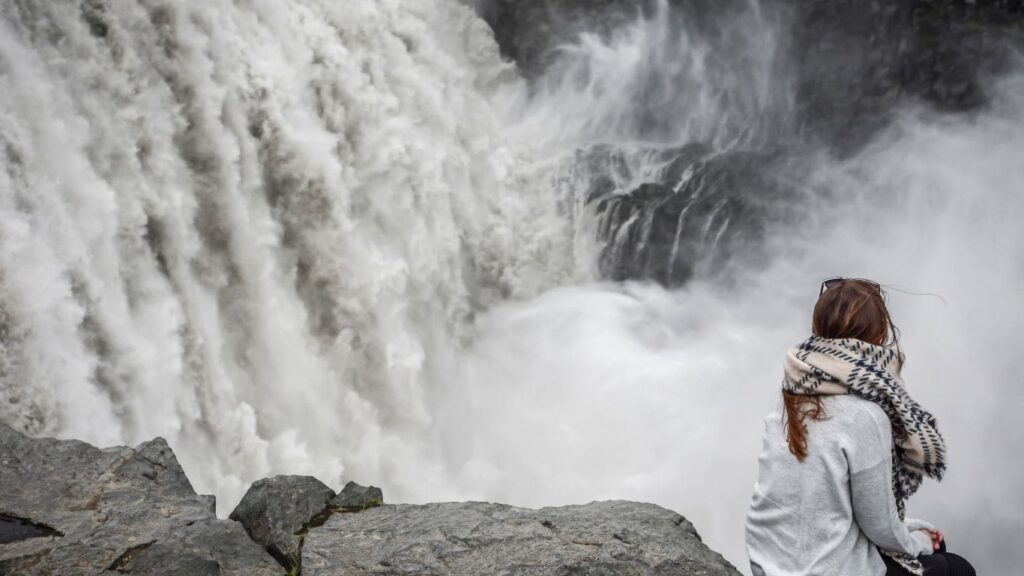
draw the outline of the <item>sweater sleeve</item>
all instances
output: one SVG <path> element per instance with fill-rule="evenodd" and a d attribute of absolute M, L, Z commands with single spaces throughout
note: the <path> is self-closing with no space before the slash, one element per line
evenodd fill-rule
<path fill-rule="evenodd" d="M 851 443 L 847 455 L 850 466 L 850 477 L 853 512 L 858 526 L 868 539 L 881 549 L 906 553 L 912 556 L 931 553 L 933 549 L 930 538 L 924 533 L 911 529 L 900 519 L 892 489 L 892 441 L 890 424 L 886 418 L 883 423 L 875 415 L 868 413 L 869 420 L 865 420 L 865 424 Z"/>

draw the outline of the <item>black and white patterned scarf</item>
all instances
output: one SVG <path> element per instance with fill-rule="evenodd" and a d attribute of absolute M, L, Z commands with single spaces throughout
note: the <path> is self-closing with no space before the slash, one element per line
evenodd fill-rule
<path fill-rule="evenodd" d="M 875 403 L 888 415 L 892 427 L 893 445 L 893 471 L 892 486 L 900 517 L 904 520 L 906 500 L 918 490 L 924 476 L 940 480 L 946 470 L 944 441 L 937 428 L 935 418 L 914 401 L 906 391 L 900 374 L 903 361 L 903 354 L 896 348 L 873 345 L 857 339 L 826 339 L 812 336 L 796 348 L 787 352 L 783 390 L 802 395 L 831 395 L 852 394 Z M 922 574 L 923 570 L 917 558 L 893 551 L 882 551 L 916 575 Z"/>

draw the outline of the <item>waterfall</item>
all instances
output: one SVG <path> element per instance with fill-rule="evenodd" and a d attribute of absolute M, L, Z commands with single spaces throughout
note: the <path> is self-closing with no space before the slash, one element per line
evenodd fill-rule
<path fill-rule="evenodd" d="M 621 497 L 659 503 L 691 518 L 709 544 L 746 571 L 741 529 L 754 478 L 762 418 L 777 400 L 783 352 L 805 337 L 820 279 L 837 274 L 872 278 L 885 284 L 908 358 L 905 375 L 914 395 L 936 414 L 950 445 L 950 475 L 912 500 L 910 513 L 933 520 L 983 572 L 1008 573 L 1022 561 L 1010 539 L 1020 528 L 1022 467 L 1014 462 L 1023 435 L 1016 413 L 1024 404 L 1014 365 L 1024 316 L 1015 291 L 1024 284 L 1021 184 L 1024 180 L 1024 66 L 986 83 L 989 103 L 968 114 L 946 114 L 912 97 L 892 103 L 852 146 L 831 148 L 827 132 L 845 124 L 807 115 L 829 107 L 799 105 L 808 80 L 796 68 L 786 1 L 675 2 L 652 0 L 604 30 L 575 30 L 560 37 L 547 66 L 532 72 L 501 57 L 491 28 L 460 0 L 11 1 L 0 6 L 0 421 L 34 435 L 57 435 L 109 446 L 166 437 L 199 491 L 217 494 L 219 514 L 228 514 L 252 481 L 273 474 L 312 474 L 334 487 L 349 479 L 381 485 L 391 503 L 479 498 L 535 507 Z"/>
<path fill-rule="evenodd" d="M 200 488 L 220 494 L 223 513 L 253 479 L 276 472 L 313 473 L 334 484 L 351 475 L 395 483 L 398 492 L 417 483 L 417 466 L 430 464 L 429 448 L 421 439 L 430 425 L 431 375 L 471 332 L 472 318 L 503 298 L 526 298 L 573 275 L 572 237 L 544 173 L 522 169 L 486 96 L 505 84 L 519 82 L 512 65 L 501 61 L 489 29 L 471 10 L 453 1 L 383 2 L 88 2 L 7 1 L 0 10 L 0 394 L 0 420 L 33 434 L 56 434 L 106 445 L 166 436 Z"/>

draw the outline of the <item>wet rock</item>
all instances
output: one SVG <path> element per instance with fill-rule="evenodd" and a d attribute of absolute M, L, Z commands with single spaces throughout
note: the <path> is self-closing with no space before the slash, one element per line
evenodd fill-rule
<path fill-rule="evenodd" d="M 304 576 L 342 576 L 371 573 L 385 575 L 412 574 L 429 575 L 485 574 L 550 575 L 590 575 L 739 576 L 739 572 L 718 554 L 704 546 L 693 526 L 680 515 L 654 505 L 620 501 L 534 510 L 484 503 L 464 503 L 380 506 L 357 514 L 337 514 L 307 535 L 301 558 Z"/>
<path fill-rule="evenodd" d="M 971 6 L 961 0 L 934 0 L 926 2 L 907 2 L 900 0 L 875 0 L 867 10 L 864 3 L 856 0 L 819 0 L 793 4 L 789 23 L 787 58 L 793 61 L 797 78 L 795 100 L 797 117 L 809 135 L 833 145 L 839 152 L 854 152 L 890 121 L 898 103 L 921 100 L 946 113 L 974 110 L 987 103 L 987 88 L 992 79 L 1014 67 L 1015 53 L 1024 47 L 1024 9 L 1019 1 L 991 0 L 978 2 Z"/>
<path fill-rule="evenodd" d="M 372 486 L 364 487 L 350 480 L 344 487 L 340 493 L 332 499 L 330 503 L 332 507 L 340 509 L 344 511 L 360 511 L 369 508 L 379 506 L 383 504 L 383 496 L 381 488 Z"/>
<path fill-rule="evenodd" d="M 605 33 L 635 17 L 637 7 L 654 4 L 651 0 L 578 0 L 574 1 L 558 0 L 476 0 L 477 10 L 491 26 L 503 55 L 516 62 L 523 75 L 532 78 L 540 75 L 554 60 L 557 46 L 573 41 L 578 34 L 585 31 Z"/>
<path fill-rule="evenodd" d="M 266 552 L 248 538 L 240 524 L 215 518 L 213 497 L 196 494 L 166 442 L 158 438 L 133 448 L 119 447 L 100 449 L 79 441 L 29 438 L 0 424 L 0 514 L 37 528 L 35 536 L 14 538 L 0 545 L 0 573 L 13 575 L 58 574 L 62 576 L 93 575 L 109 570 L 131 574 L 250 576 L 279 575 L 280 567 Z"/>
<path fill-rule="evenodd" d="M 651 280 L 672 287 L 692 279 L 765 264 L 764 240 L 771 225 L 800 226 L 801 200 L 793 189 L 811 187 L 801 167 L 781 166 L 780 157 L 811 164 L 822 149 L 839 158 L 854 155 L 875 138 L 908 105 L 925 105 L 942 113 L 963 113 L 985 106 L 992 82 L 1015 67 L 1024 46 L 1024 3 L 1020 0 L 931 0 L 926 2 L 839 0 L 765 0 L 756 4 L 732 0 L 477 0 L 478 11 L 491 26 L 503 53 L 515 61 L 540 96 L 552 82 L 579 71 L 564 65 L 565 46 L 578 43 L 582 34 L 613 40 L 640 18 L 660 19 L 672 32 L 630 70 L 628 107 L 615 115 L 618 145 L 597 145 L 581 150 L 572 171 L 573 200 L 595 214 L 601 276 L 613 280 Z M 670 63 L 685 62 L 691 49 L 704 55 L 698 81 L 714 88 L 713 100 L 728 114 L 711 107 L 715 131 L 707 132 L 674 124 L 674 119 L 687 117 L 693 69 Z M 762 60 L 765 39 L 770 37 L 773 57 Z M 743 82 L 766 73 L 765 85 Z M 636 151 L 637 142 L 649 143 L 652 149 Z M 664 50 L 675 58 L 658 60 Z M 701 144 L 698 140 L 714 140 L 714 146 Z"/>
<path fill-rule="evenodd" d="M 520 70 L 528 78 L 539 77 L 557 58 L 559 48 L 577 41 L 580 35 L 585 33 L 608 37 L 619 27 L 655 13 L 662 0 L 475 0 L 477 11 L 491 26 L 503 55 L 517 63 Z M 711 35 L 719 34 L 723 24 L 738 11 L 746 8 L 745 0 L 668 0 L 679 17 L 677 24 L 690 30 L 705 30 Z"/>
<path fill-rule="evenodd" d="M 652 280 L 666 286 L 682 285 L 694 276 L 710 277 L 727 273 L 733 265 L 760 266 L 765 260 L 763 242 L 768 226 L 785 222 L 797 192 L 784 181 L 779 152 L 749 151 L 715 152 L 705 145 L 695 143 L 677 147 L 654 148 L 627 153 L 605 145 L 580 152 L 575 159 L 585 177 L 577 182 L 578 190 L 595 214 L 597 240 L 603 245 L 598 264 L 603 277 L 615 280 Z"/>
<path fill-rule="evenodd" d="M 1024 3 L 1019 0 L 932 0 L 926 1 L 876 0 L 867 4 L 861 0 L 765 0 L 756 4 L 733 0 L 670 0 L 673 31 L 709 50 L 707 81 L 714 82 L 722 70 L 742 69 L 750 55 L 733 49 L 737 37 L 728 33 L 736 23 L 756 9 L 758 27 L 775 27 L 777 62 L 773 63 L 774 90 L 793 95 L 790 107 L 764 111 L 789 117 L 764 123 L 773 128 L 769 138 L 795 138 L 829 145 L 841 154 L 855 152 L 891 121 L 891 114 L 900 103 L 922 100 L 949 113 L 976 109 L 987 102 L 987 87 L 993 78 L 1014 68 L 1024 44 Z M 555 67 L 562 46 L 575 43 L 584 32 L 608 38 L 640 16 L 654 14 L 657 0 L 477 0 L 478 12 L 490 24 L 503 54 L 516 62 L 526 78 L 537 79 Z M 681 87 L 669 70 L 660 70 L 662 83 Z M 637 108 L 651 108 L 652 102 L 636 101 Z M 744 96 L 723 91 L 730 98 Z M 777 126 L 786 125 L 784 135 Z M 648 110 L 658 116 L 658 108 Z"/>
<path fill-rule="evenodd" d="M 286 568 L 291 569 L 297 565 L 304 530 L 328 513 L 328 504 L 335 495 L 334 491 L 315 478 L 307 476 L 277 476 L 256 481 L 249 489 L 239 504 L 231 514 L 230 519 L 240 522 L 253 540 L 261 545 Z"/>

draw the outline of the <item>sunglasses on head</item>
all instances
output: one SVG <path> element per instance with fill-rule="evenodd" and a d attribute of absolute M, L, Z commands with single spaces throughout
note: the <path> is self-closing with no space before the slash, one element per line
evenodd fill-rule
<path fill-rule="evenodd" d="M 853 280 L 865 283 L 867 284 L 876 290 L 881 291 L 881 288 L 879 284 L 873 281 L 861 278 L 855 278 L 833 277 L 822 282 L 819 296 L 829 289 L 839 285 L 847 281 Z"/>

